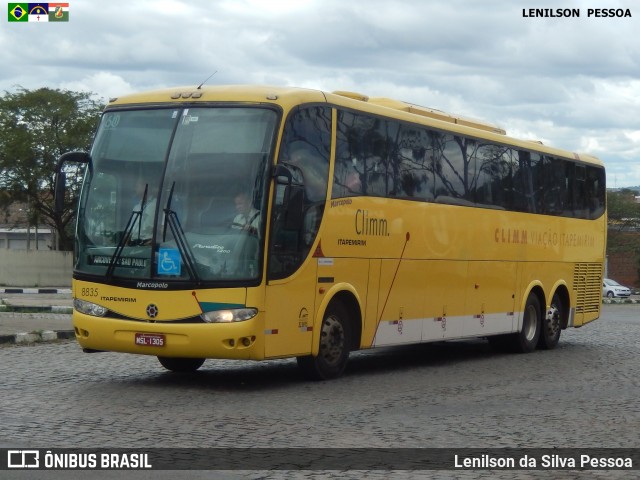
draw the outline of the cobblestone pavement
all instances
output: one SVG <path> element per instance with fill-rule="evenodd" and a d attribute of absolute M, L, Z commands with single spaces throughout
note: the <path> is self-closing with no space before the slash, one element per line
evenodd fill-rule
<path fill-rule="evenodd" d="M 328 382 L 306 382 L 291 359 L 256 363 L 208 360 L 199 373 L 181 376 L 163 371 L 155 358 L 111 353 L 83 354 L 74 341 L 0 347 L 0 361 L 4 378 L 0 403 L 0 447 L 144 448 L 159 447 L 405 447 L 489 448 L 494 447 L 537 448 L 573 447 L 590 448 L 637 448 L 640 444 L 640 308 L 636 305 L 604 305 L 602 318 L 584 327 L 564 331 L 557 350 L 520 355 L 494 353 L 484 341 L 426 345 L 356 352 L 343 378 Z M 631 478 L 637 471 L 492 471 L 397 472 L 359 471 L 340 472 L 282 471 L 261 472 L 229 471 L 216 473 L 176 472 L 184 478 L 246 478 L 255 479 L 292 478 Z M 122 478 L 122 472 L 91 472 L 93 478 Z M 64 471 L 64 476 L 50 478 L 77 478 Z"/>

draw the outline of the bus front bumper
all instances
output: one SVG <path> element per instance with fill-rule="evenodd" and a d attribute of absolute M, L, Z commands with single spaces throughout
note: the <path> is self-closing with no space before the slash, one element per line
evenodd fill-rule
<path fill-rule="evenodd" d="M 262 312 L 252 319 L 240 322 L 226 323 L 186 323 L 158 322 L 152 323 L 90 316 L 74 311 L 73 322 L 76 338 L 83 349 L 98 351 L 109 351 L 169 357 L 208 358 L 258 360 L 264 359 L 264 317 Z"/>

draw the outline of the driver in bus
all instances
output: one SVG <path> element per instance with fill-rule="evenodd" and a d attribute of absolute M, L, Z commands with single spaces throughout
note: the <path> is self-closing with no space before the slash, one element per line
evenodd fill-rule
<path fill-rule="evenodd" d="M 235 207 L 237 214 L 234 218 L 232 223 L 231 228 L 246 231 L 255 235 L 257 235 L 259 231 L 260 212 L 252 206 L 251 200 L 249 196 L 246 192 L 238 192 L 234 198 Z"/>

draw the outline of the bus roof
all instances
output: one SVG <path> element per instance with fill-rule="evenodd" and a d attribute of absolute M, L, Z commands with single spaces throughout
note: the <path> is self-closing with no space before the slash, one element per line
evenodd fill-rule
<path fill-rule="evenodd" d="M 192 85 L 141 92 L 110 99 L 107 108 L 120 106 L 148 104 L 157 105 L 176 103 L 244 102 L 251 103 L 276 104 L 287 110 L 302 103 L 327 103 L 354 109 L 369 113 L 430 126 L 437 129 L 451 131 L 525 149 L 571 158 L 591 164 L 604 165 L 601 160 L 589 154 L 575 153 L 544 145 L 540 141 L 519 139 L 507 136 L 505 130 L 491 123 L 452 114 L 438 110 L 388 98 L 372 98 L 360 93 L 344 91 L 325 92 L 318 90 L 295 87 L 280 87 L 261 85 L 232 85 L 198 86 Z"/>

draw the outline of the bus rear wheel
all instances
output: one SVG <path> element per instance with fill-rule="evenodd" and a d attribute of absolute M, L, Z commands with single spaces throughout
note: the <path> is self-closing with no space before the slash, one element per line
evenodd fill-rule
<path fill-rule="evenodd" d="M 205 359 L 199 358 L 191 358 L 169 357 L 164 357 L 158 356 L 157 358 L 163 367 L 173 372 L 178 372 L 182 373 L 189 372 L 194 372 L 200 368 L 204 364 Z"/>
<path fill-rule="evenodd" d="M 327 309 L 324 315 L 320 331 L 319 350 L 317 356 L 306 356 L 297 358 L 298 364 L 307 378 L 315 380 L 325 380 L 338 377 L 343 373 L 348 361 L 352 337 L 347 312 L 341 303 L 332 303 Z"/>
<path fill-rule="evenodd" d="M 550 307 L 542 323 L 543 323 L 538 343 L 538 348 L 547 350 L 555 348 L 559 342 L 563 320 L 562 316 L 564 311 L 562 301 L 556 292 L 553 297 Z"/>

